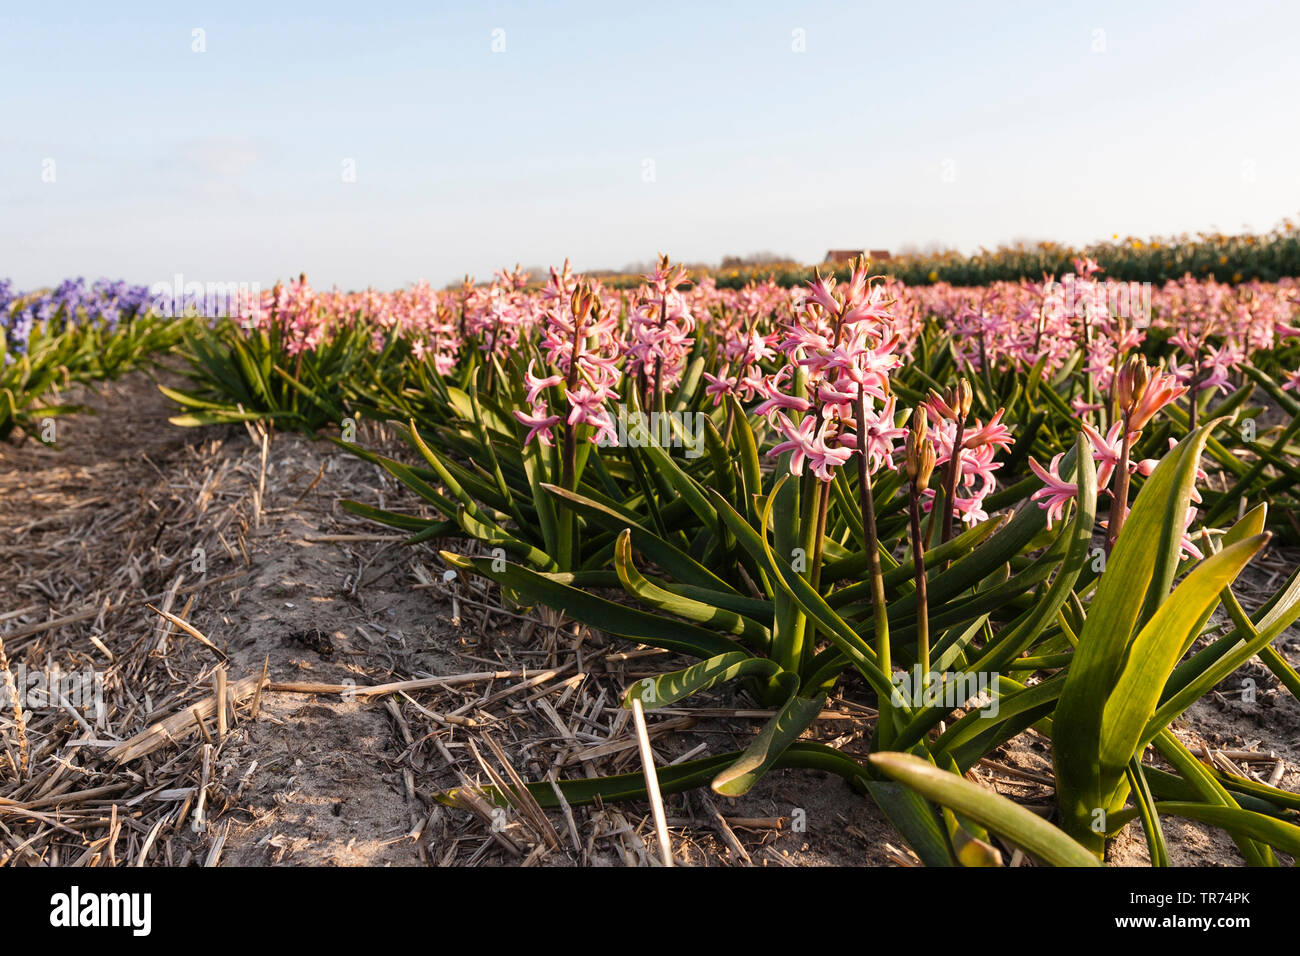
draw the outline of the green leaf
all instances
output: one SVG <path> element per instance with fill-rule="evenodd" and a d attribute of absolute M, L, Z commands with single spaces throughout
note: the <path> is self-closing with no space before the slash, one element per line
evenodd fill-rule
<path fill-rule="evenodd" d="M 740 644 L 726 637 L 693 625 L 668 619 L 606 600 L 549 579 L 543 575 L 509 562 L 501 562 L 503 570 L 495 571 L 492 559 L 467 557 L 442 550 L 441 555 L 448 564 L 463 570 L 473 570 L 511 589 L 525 601 L 543 604 L 602 631 L 632 639 L 651 645 L 704 658 L 735 651 L 749 654 Z"/>
<path fill-rule="evenodd" d="M 892 824 L 900 833 L 926 866 L 955 866 L 958 862 L 954 856 L 945 831 L 931 804 L 915 790 L 894 781 L 868 780 L 866 786 L 869 794 Z"/>
<path fill-rule="evenodd" d="M 1086 849 L 1063 832 L 1032 812 L 1005 798 L 952 773 L 948 773 L 911 754 L 886 752 L 871 755 L 868 762 L 880 771 L 914 789 L 925 797 L 966 816 L 1020 847 L 1028 854 L 1049 865 L 1078 867 L 1099 866 L 1099 861 Z"/>
<path fill-rule="evenodd" d="M 1166 843 L 1159 819 L 1156 803 L 1147 784 L 1140 757 L 1134 756 L 1125 772 L 1139 813 L 1147 840 L 1151 864 L 1156 867 L 1168 867 L 1170 863 Z"/>
<path fill-rule="evenodd" d="M 824 693 L 811 698 L 793 693 L 736 761 L 718 774 L 711 783 L 713 791 L 723 796 L 738 797 L 747 793 L 776 762 L 785 749 L 799 737 L 816 719 L 824 707 L 827 697 Z M 788 678 L 780 682 L 792 689 L 797 688 L 799 680 L 792 674 L 783 671 L 777 678 Z"/>
<path fill-rule="evenodd" d="M 833 773 L 843 778 L 860 790 L 865 790 L 866 774 L 859 764 L 851 758 L 824 745 L 796 740 L 777 760 L 772 769 L 811 769 Z M 591 804 L 599 800 L 610 802 L 646 798 L 644 772 L 639 771 L 600 778 L 564 780 L 557 784 L 570 806 Z M 659 767 L 656 772 L 662 794 L 673 794 L 704 786 L 719 770 L 736 761 L 741 753 L 732 752 Z M 559 808 L 560 802 L 549 782 L 527 784 L 528 790 L 543 809 Z M 446 806 L 460 806 L 461 787 L 432 795 L 436 801 Z M 506 805 L 506 798 L 490 785 L 479 790 L 488 800 L 498 805 Z"/>
<path fill-rule="evenodd" d="M 1158 732 L 1153 741 L 1157 749 L 1185 781 L 1189 783 L 1203 803 L 1235 809 L 1241 809 L 1234 797 L 1172 733 L 1166 729 Z M 1271 850 L 1256 843 L 1247 836 L 1233 833 L 1233 839 L 1249 865 L 1257 866 L 1276 865 Z"/>
<path fill-rule="evenodd" d="M 1144 730 L 1143 740 L 1149 740 L 1256 653 L 1260 653 L 1300 616 L 1300 572 L 1296 573 L 1276 604 L 1262 614 L 1256 625 L 1241 616 L 1236 630 L 1218 640 L 1207 651 L 1223 648 L 1221 656 L 1206 654 L 1193 656 L 1184 666 L 1179 668 L 1166 683 L 1164 690 L 1165 697 Z"/>
<path fill-rule="evenodd" d="M 567 505 L 605 528 L 615 531 L 629 530 L 632 537 L 632 544 L 646 557 L 682 582 L 736 595 L 735 590 L 726 582 L 675 546 L 641 524 L 634 514 L 626 514 L 610 502 L 604 502 L 595 496 L 566 490 L 544 482 L 541 487 L 550 495 L 560 499 Z"/>
<path fill-rule="evenodd" d="M 1090 827 L 1095 809 L 1112 810 L 1113 780 L 1104 781 L 1101 760 L 1103 714 L 1127 661 L 1131 636 L 1152 595 L 1162 600 L 1164 581 L 1156 577 L 1158 564 L 1171 575 L 1177 562 L 1182 526 L 1179 516 L 1185 515 L 1201 450 L 1214 422 L 1199 429 L 1166 455 L 1144 484 L 1110 556 L 1085 621 L 1053 719 L 1053 757 L 1057 779 L 1057 796 L 1066 830 L 1089 845 L 1100 857 L 1105 841 Z M 1110 755 L 1117 751 L 1120 737 L 1114 735 Z M 1131 749 L 1120 764 L 1120 773 L 1132 753 Z"/>
<path fill-rule="evenodd" d="M 1103 708 L 1098 751 L 1102 782 L 1119 779 L 1138 748 L 1145 728 L 1158 703 L 1161 692 L 1183 649 L 1195 637 L 1205 616 L 1219 600 L 1219 594 L 1266 544 L 1269 535 L 1255 536 L 1229 546 L 1202 561 L 1180 584 L 1168 600 L 1163 603 L 1133 641 L 1122 670 Z"/>
<path fill-rule="evenodd" d="M 639 698 L 646 709 L 655 709 L 666 706 L 724 682 L 743 677 L 771 677 L 780 673 L 780 667 L 775 662 L 740 652 L 728 652 L 677 671 L 655 677 L 641 679 L 630 686 L 623 695 L 623 706 L 630 708 L 633 699 Z"/>
<path fill-rule="evenodd" d="M 685 597 L 658 587 L 639 573 L 632 560 L 630 530 L 624 530 L 617 539 L 615 561 L 615 568 L 619 579 L 627 593 L 656 608 L 696 622 L 709 625 L 712 629 L 741 636 L 760 650 L 765 650 L 771 643 L 771 631 L 757 622 L 734 612 Z"/>
<path fill-rule="evenodd" d="M 740 476 L 745 495 L 745 516 L 751 520 L 754 516 L 754 496 L 761 493 L 762 487 L 760 464 L 757 444 L 752 427 L 744 410 L 734 396 L 728 396 L 727 401 L 732 423 L 732 437 L 739 450 Z"/>
<path fill-rule="evenodd" d="M 1283 851 L 1295 857 L 1300 857 L 1300 827 L 1273 817 L 1240 808 L 1210 805 L 1199 802 L 1157 802 L 1155 806 L 1159 812 L 1194 820 L 1221 828 L 1238 838 L 1249 838 Z"/>

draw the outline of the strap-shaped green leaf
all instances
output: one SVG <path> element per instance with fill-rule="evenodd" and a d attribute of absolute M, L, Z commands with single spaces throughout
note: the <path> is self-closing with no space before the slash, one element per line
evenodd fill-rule
<path fill-rule="evenodd" d="M 1241 809 L 1235 798 L 1217 778 L 1168 730 L 1164 728 L 1152 739 L 1156 748 L 1186 782 L 1190 784 L 1202 802 L 1209 805 Z M 1259 845 L 1246 835 L 1232 833 L 1234 841 L 1249 864 L 1256 866 L 1276 865 L 1276 861 L 1269 847 Z"/>
<path fill-rule="evenodd" d="M 754 496 L 762 492 L 762 482 L 757 443 L 753 429 L 743 408 L 734 396 L 728 396 L 727 401 L 732 429 L 731 437 L 737 448 L 740 467 L 740 477 L 745 496 L 745 516 L 752 519 L 754 515 Z"/>
<path fill-rule="evenodd" d="M 641 679 L 630 686 L 623 695 L 623 706 L 631 708 L 632 699 L 640 699 L 646 710 L 665 707 L 724 682 L 745 677 L 774 677 L 780 673 L 780 667 L 770 659 L 755 657 L 744 652 L 728 652 L 683 669 L 655 677 Z"/>
<path fill-rule="evenodd" d="M 1152 739 L 1158 731 L 1167 726 L 1195 702 L 1257 653 L 1261 652 L 1300 616 L 1300 572 L 1287 590 L 1283 600 L 1261 617 L 1258 627 L 1243 615 L 1239 618 L 1237 630 L 1218 640 L 1230 646 L 1229 650 L 1218 658 L 1208 659 L 1201 671 L 1161 703 L 1148 722 L 1143 734 L 1143 741 Z"/>
<path fill-rule="evenodd" d="M 1228 807 L 1189 802 L 1159 802 L 1154 805 L 1159 812 L 1183 817 L 1212 825 L 1227 831 L 1235 837 L 1255 840 L 1300 858 L 1300 827 L 1273 817 L 1236 807 Z"/>
<path fill-rule="evenodd" d="M 1096 811 L 1111 811 L 1115 779 L 1103 774 L 1101 759 L 1103 713 L 1126 662 L 1132 634 L 1152 593 L 1164 598 L 1160 582 L 1153 582 L 1159 563 L 1171 576 L 1180 550 L 1182 519 L 1188 506 L 1201 450 L 1213 422 L 1186 438 L 1161 461 L 1142 488 L 1108 560 L 1083 627 L 1053 719 L 1053 757 L 1057 780 L 1057 796 L 1067 832 L 1084 841 L 1100 856 L 1105 842 L 1092 825 Z M 1113 735 L 1111 754 L 1118 751 L 1121 738 Z M 1131 748 L 1119 765 L 1119 774 L 1132 752 Z"/>
<path fill-rule="evenodd" d="M 600 800 L 611 802 L 646 798 L 647 794 L 643 771 L 605 777 L 559 781 L 554 787 L 548 782 L 527 784 L 527 789 L 543 809 L 560 808 L 560 801 L 555 791 L 557 787 L 571 806 L 586 805 Z M 781 754 L 772 768 L 812 769 L 833 773 L 843 778 L 860 791 L 865 790 L 866 774 L 863 768 L 850 757 L 825 745 L 797 740 Z M 741 752 L 735 751 L 656 768 L 660 791 L 665 794 L 673 794 L 704 786 L 721 769 L 735 762 Z M 434 799 L 443 805 L 460 806 L 462 787 L 448 791 L 433 793 Z M 508 801 L 494 786 L 479 788 L 485 798 L 498 805 L 505 805 Z"/>
<path fill-rule="evenodd" d="M 946 772 L 911 754 L 886 752 L 870 755 L 870 764 L 891 777 L 913 788 L 927 798 L 969 817 L 1041 861 L 1054 866 L 1086 867 L 1099 865 L 1099 861 L 1081 845 L 1039 816 L 1004 797 L 952 773 Z"/>
<path fill-rule="evenodd" d="M 624 530 L 616 541 L 615 568 L 619 580 L 628 594 L 655 608 L 700 623 L 709 625 L 711 629 L 740 636 L 760 651 L 765 651 L 772 641 L 769 629 L 749 618 L 725 609 L 700 602 L 660 588 L 640 574 L 633 563 L 630 530 Z"/>
<path fill-rule="evenodd" d="M 340 506 L 346 511 L 375 522 L 402 529 L 419 531 L 434 523 L 427 519 L 414 516 L 401 514 L 376 508 L 350 499 L 346 499 L 339 502 Z M 440 525 L 446 522 L 435 522 Z"/>
<path fill-rule="evenodd" d="M 1132 758 L 1126 770 L 1126 775 L 1142 824 L 1147 841 L 1151 864 L 1155 867 L 1166 867 L 1170 865 L 1168 850 L 1160 822 L 1155 800 L 1147 784 L 1139 754 Z"/>
<path fill-rule="evenodd" d="M 442 550 L 441 555 L 446 562 L 456 568 L 475 571 L 511 589 L 526 601 L 543 604 L 602 631 L 703 658 L 734 651 L 747 653 L 742 645 L 724 636 L 688 623 L 672 620 L 609 601 L 550 579 L 538 573 L 509 562 L 498 562 L 485 558 L 471 558 Z M 494 570 L 494 562 L 502 566 L 502 570 Z"/>
<path fill-rule="evenodd" d="M 711 786 L 715 793 L 730 797 L 738 797 L 747 793 L 776 762 L 784 751 L 813 723 L 822 710 L 827 698 L 823 693 L 810 698 L 792 692 L 790 697 L 778 710 L 777 714 L 767 722 L 753 741 L 736 761 L 719 773 L 713 780 Z M 787 671 L 777 675 L 778 682 L 792 691 L 798 688 L 798 678 Z"/>
<path fill-rule="evenodd" d="M 1155 710 L 1162 690 L 1185 645 L 1199 630 L 1204 617 L 1218 601 L 1220 593 L 1267 543 L 1269 535 L 1261 534 L 1236 543 L 1205 559 L 1184 579 L 1135 638 L 1113 691 L 1104 704 L 1101 725 L 1099 754 L 1102 779 L 1118 780 L 1137 749 L 1148 721 Z"/>
<path fill-rule="evenodd" d="M 949 867 L 959 865 L 942 824 L 936 815 L 933 805 L 916 791 L 898 782 L 882 780 L 867 780 L 866 785 L 868 793 L 890 822 L 900 833 L 926 866 Z"/>
<path fill-rule="evenodd" d="M 611 503 L 602 501 L 594 494 L 566 490 L 545 482 L 542 487 L 547 493 L 600 525 L 614 531 L 630 530 L 634 547 L 681 582 L 736 594 L 730 585 L 687 554 L 640 523 L 634 514 L 626 514 Z"/>
<path fill-rule="evenodd" d="M 511 534 L 494 523 L 478 519 L 462 506 L 456 511 L 455 519 L 468 536 L 491 548 L 501 548 L 508 553 L 520 557 L 530 565 L 544 571 L 553 571 L 558 569 L 558 565 L 552 557 L 531 544 Z"/>

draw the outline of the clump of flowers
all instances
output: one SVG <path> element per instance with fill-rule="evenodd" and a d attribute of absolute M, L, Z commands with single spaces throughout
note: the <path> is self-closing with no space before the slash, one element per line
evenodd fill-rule
<path fill-rule="evenodd" d="M 942 469 L 944 498 L 948 504 L 941 518 L 941 541 L 951 538 L 954 514 L 968 525 L 988 519 L 983 507 L 985 499 L 997 488 L 994 474 L 1002 465 L 994 460 L 998 449 L 1008 450 L 1012 443 L 1010 429 L 1000 422 L 1005 409 L 999 409 L 986 425 L 977 418 L 968 423 L 973 397 L 969 382 L 963 378 L 943 396 L 932 390 L 924 407 L 932 425 L 931 440 L 936 448 L 936 466 Z M 937 493 L 929 488 L 926 493 L 926 511 L 932 510 Z"/>
<path fill-rule="evenodd" d="M 586 436 L 593 443 L 616 440 L 617 432 L 606 403 L 616 397 L 620 374 L 616 364 L 619 351 L 617 322 L 590 284 L 584 283 L 574 289 L 563 309 L 548 309 L 545 314 L 540 346 L 545 356 L 548 374 L 537 374 L 535 361 L 530 362 L 525 376 L 528 411 L 514 410 L 514 417 L 528 429 L 525 445 L 536 439 L 541 445 L 552 446 L 555 427 L 565 422 L 566 452 L 576 446 L 580 426 L 590 426 Z"/>
<path fill-rule="evenodd" d="M 491 355 L 505 356 L 517 346 L 521 339 L 538 318 L 537 310 L 540 304 L 536 298 L 526 293 L 528 275 L 517 266 L 514 270 L 498 270 L 490 286 L 474 288 L 464 305 L 464 325 L 466 334 L 477 338 L 479 350 Z"/>
<path fill-rule="evenodd" d="M 1229 391 L 1229 372 L 1245 361 L 1246 355 L 1236 343 L 1230 340 L 1219 346 L 1210 345 L 1211 337 L 1215 334 L 1217 323 L 1211 319 L 1200 323 L 1199 331 L 1190 325 L 1180 329 L 1170 339 L 1170 344 L 1175 345 L 1187 361 L 1183 363 L 1171 363 L 1171 370 L 1176 380 L 1186 386 L 1189 402 L 1190 428 L 1195 429 L 1199 410 L 1199 399 L 1202 392 L 1216 390 Z"/>
<path fill-rule="evenodd" d="M 765 319 L 790 317 L 794 299 L 789 290 L 782 289 L 770 280 L 760 285 L 749 284 L 729 299 L 720 296 L 711 279 L 704 279 L 696 289 L 697 308 L 712 309 L 716 319 L 715 335 L 721 338 L 724 364 L 717 375 L 705 371 L 706 394 L 712 396 L 714 406 L 720 404 L 726 395 L 746 403 L 764 389 L 762 364 L 777 357 L 775 346 L 781 337 L 779 332 L 764 332 L 761 327 Z"/>
<path fill-rule="evenodd" d="M 865 261 L 859 260 L 848 283 L 838 289 L 834 278 L 818 275 L 810 284 L 802 312 L 791 321 L 776 349 L 787 361 L 776 373 L 752 383 L 763 399 L 755 411 L 766 416 L 785 439 L 768 453 L 776 456 L 788 452 L 790 473 L 802 476 L 805 466 L 821 481 L 830 481 L 836 468 L 846 463 L 856 451 L 863 454 L 871 472 L 883 465 L 893 469 L 897 440 L 907 433 L 894 425 L 896 404 L 889 385 L 889 373 L 901 364 L 898 348 L 900 339 L 893 329 L 883 286 L 868 283 Z M 796 422 L 789 413 L 803 416 Z"/>
<path fill-rule="evenodd" d="M 283 348 L 288 355 L 294 356 L 316 349 L 325 341 L 341 316 L 336 306 L 331 308 L 323 302 L 321 297 L 308 283 L 304 273 L 287 285 L 279 282 L 257 302 L 247 301 L 241 303 L 240 320 L 245 329 L 278 329 L 283 336 Z"/>
<path fill-rule="evenodd" d="M 1107 530 L 1107 550 L 1114 546 L 1128 513 L 1128 493 L 1131 474 L 1150 475 L 1158 462 L 1153 459 L 1133 461 L 1130 454 L 1144 427 L 1163 409 L 1189 391 L 1187 385 L 1179 385 L 1177 376 L 1150 369 L 1142 355 L 1133 355 L 1123 364 L 1114 380 L 1114 399 L 1119 416 L 1104 435 L 1086 421 L 1081 426 L 1089 441 L 1097 471 L 1098 486 L 1112 496 L 1110 519 L 1101 523 Z M 1030 496 L 1047 512 L 1048 526 L 1062 518 L 1064 506 L 1078 495 L 1077 484 L 1065 481 L 1058 471 L 1062 455 L 1057 454 L 1046 469 L 1031 457 L 1028 466 L 1045 485 Z M 1185 532 L 1198 513 L 1194 505 L 1184 517 L 1183 554 L 1200 557 L 1200 553 Z M 1200 501 L 1199 493 L 1193 492 L 1193 503 Z"/>
<path fill-rule="evenodd" d="M 672 266 L 667 255 L 659 257 L 657 270 L 644 277 L 645 282 L 629 315 L 626 372 L 635 378 L 643 406 L 648 410 L 680 381 L 694 338 L 695 323 L 688 298 L 677 289 L 688 282 L 686 269 L 682 265 Z"/>
<path fill-rule="evenodd" d="M 13 354 L 25 353 L 32 332 L 38 324 L 46 324 L 53 333 L 82 323 L 98 325 L 111 333 L 117 328 L 120 322 L 145 314 L 149 309 L 149 290 L 142 286 L 133 286 L 121 280 L 98 279 L 88 287 L 83 278 L 62 281 L 57 287 L 32 294 L 19 294 L 8 280 L 0 281 L 0 330 L 5 336 L 7 362 L 13 362 Z"/>

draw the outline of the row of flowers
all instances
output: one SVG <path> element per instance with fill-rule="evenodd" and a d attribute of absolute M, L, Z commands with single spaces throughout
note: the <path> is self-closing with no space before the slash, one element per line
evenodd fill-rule
<path fill-rule="evenodd" d="M 392 293 L 315 291 L 304 277 L 237 300 L 233 313 L 167 324 L 184 335 L 194 388 L 163 390 L 185 408 L 173 421 L 191 426 L 262 418 L 310 432 L 341 427 L 343 447 L 383 468 L 415 494 L 403 512 L 344 501 L 352 513 L 404 529 L 414 543 L 440 541 L 448 567 L 494 579 L 512 605 L 539 605 L 617 636 L 699 659 L 687 668 L 629 686 L 624 705 L 664 706 L 734 678 L 775 715 L 744 752 L 689 760 L 664 778 L 739 796 L 773 766 L 812 766 L 842 774 L 868 790 L 927 862 L 997 858 L 980 823 L 996 819 L 1049 863 L 1103 855 L 1093 809 L 1126 820 L 1124 770 L 1152 742 L 1178 771 L 1146 781 L 1162 808 L 1197 814 L 1209 787 L 1183 745 L 1165 734 L 1171 720 L 1255 653 L 1294 694 L 1300 677 L 1267 643 L 1300 615 L 1300 586 L 1289 586 L 1248 621 L 1233 599 L 1222 598 L 1235 628 L 1170 674 L 1233 578 L 1274 533 L 1288 534 L 1296 499 L 1300 329 L 1295 281 L 1230 285 L 1190 277 L 1153 287 L 1110 282 L 1098 262 L 1081 257 L 1065 275 L 976 287 L 908 286 L 857 263 L 844 275 L 809 274 L 796 290 L 769 279 L 732 290 L 661 258 L 634 288 L 617 289 L 560 265 L 539 285 L 517 268 L 441 291 L 424 284 Z M 1035 816 L 977 815 L 985 794 L 961 804 L 964 822 L 938 814 L 958 774 L 1006 737 L 1050 714 L 1062 834 L 1034 843 Z M 833 693 L 861 693 L 839 677 L 854 670 L 866 683 L 873 720 L 868 761 L 801 739 Z M 1004 716 L 895 693 L 899 670 L 990 685 Z M 355 418 L 387 419 L 408 435 L 417 465 L 353 444 Z M 1242 840 L 1248 861 L 1265 862 L 1300 835 L 1229 814 L 1234 832 L 1268 833 L 1268 845 Z M 560 782 L 569 803 L 629 796 L 626 780 Z M 1251 806 L 1214 803 L 1238 814 L 1293 806 L 1277 788 L 1250 787 Z M 904 814 L 875 784 L 900 779 L 930 801 Z M 1152 805 L 1143 820 L 1158 855 L 1159 825 Z M 531 792 L 544 807 L 557 798 L 549 783 Z M 693 454 L 671 449 L 690 430 Z M 638 606 L 608 599 L 618 587 Z M 1215 778 L 1228 794 L 1246 784 Z"/>
<path fill-rule="evenodd" d="M 1072 399 L 1106 484 L 1126 442 L 1134 444 L 1145 422 L 1164 404 L 1228 392 L 1252 353 L 1278 351 L 1300 339 L 1300 288 L 1294 280 L 1233 286 L 1189 277 L 1152 289 L 1109 283 L 1095 260 L 1080 259 L 1067 276 L 971 289 L 938 284 L 914 288 L 889 279 L 872 279 L 863 263 L 842 283 L 819 275 L 802 289 L 787 289 L 769 280 L 737 290 L 719 288 L 709 278 L 692 284 L 685 270 L 664 258 L 635 291 L 612 290 L 574 274 L 567 263 L 535 288 L 519 270 L 502 270 L 488 283 L 437 291 L 424 284 L 394 293 L 317 293 L 303 279 L 275 287 L 241 317 L 248 328 L 281 327 L 289 355 L 315 349 L 341 327 L 367 328 L 377 349 L 393 333 L 411 342 L 413 357 L 448 375 L 470 349 L 484 360 L 502 360 L 536 341 L 526 372 L 526 406 L 512 413 L 527 428 L 525 441 L 553 445 L 559 429 L 588 425 L 584 438 L 597 443 L 614 435 L 613 404 L 634 388 L 643 408 L 681 383 L 698 336 L 717 344 L 717 368 L 704 374 L 705 391 L 715 407 L 731 396 L 754 409 L 782 438 L 775 454 L 788 453 L 795 474 L 807 467 L 824 481 L 863 444 L 871 467 L 896 467 L 905 430 L 898 425 L 898 403 L 889 388 L 889 372 L 910 360 L 929 322 L 949 333 L 957 370 L 974 377 L 1035 367 L 1050 377 L 1078 359 L 1088 386 Z M 963 522 L 987 518 L 983 503 L 996 488 L 994 450 L 1008 447 L 1010 432 L 996 418 L 965 422 L 935 398 L 926 406 L 939 469 L 951 462 L 958 428 L 964 435 L 951 496 Z M 1127 432 L 1108 401 L 1125 356 L 1146 351 L 1156 365 Z M 1053 464 L 1034 463 L 1054 514 L 1066 487 Z M 1281 369 L 1284 390 L 1300 386 L 1300 369 Z M 1128 467 L 1150 469 L 1150 462 L 1131 462 Z"/>
<path fill-rule="evenodd" d="M 696 657 L 699 663 L 629 686 L 623 704 L 654 709 L 735 678 L 774 716 L 743 752 L 689 761 L 670 779 L 736 797 L 781 761 L 838 772 L 865 787 L 928 863 L 998 859 L 987 833 L 939 814 L 973 760 L 1050 712 L 1061 826 L 1034 849 L 1047 862 L 1095 861 L 1106 849 L 1094 810 L 1127 820 L 1125 771 L 1185 708 L 1255 651 L 1295 694 L 1300 676 L 1264 644 L 1300 614 L 1300 597 L 1290 585 L 1258 620 L 1240 623 L 1164 688 L 1181 652 L 1194 643 L 1229 580 L 1267 543 L 1268 509 L 1238 507 L 1267 497 L 1284 506 L 1295 479 L 1298 406 L 1285 387 L 1300 359 L 1295 283 L 1230 287 L 1192 279 L 1129 293 L 1123 309 L 1097 263 L 1082 259 L 1060 281 L 914 289 L 872 274 L 862 260 L 843 278 L 815 274 L 797 291 L 769 282 L 723 290 L 662 258 L 635 290 L 614 290 L 560 267 L 537 289 L 517 270 L 500 272 L 491 283 L 384 301 L 382 322 L 356 297 L 343 314 L 322 308 L 261 310 L 254 334 L 306 341 L 313 327 L 362 335 L 391 363 L 395 340 L 423 343 L 407 373 L 351 392 L 353 407 L 400 424 L 429 468 L 416 468 L 344 442 L 415 492 L 423 512 L 384 512 L 354 501 L 345 508 L 412 533 L 412 543 L 441 538 L 449 567 L 494 579 L 515 605 L 540 604 L 611 634 Z M 875 713 L 866 764 L 803 739 L 846 670 L 862 675 Z M 897 693 L 898 672 L 915 667 L 925 687 L 953 676 L 993 682 L 1003 717 Z M 963 815 L 983 809 L 1024 847 L 1043 822 L 977 794 L 960 795 Z M 1168 800 L 1202 784 L 1176 737 L 1153 742 L 1184 778 L 1150 784 Z M 617 779 L 559 783 L 569 802 L 631 796 L 633 785 Z M 699 426 L 708 454 L 673 456 L 663 415 Z M 1246 405 L 1258 385 L 1282 413 L 1266 434 L 1236 427 L 1267 410 Z M 878 783 L 897 778 L 933 802 L 904 812 Z M 639 439 L 625 443 L 626 410 L 661 416 Z M 1262 806 L 1291 806 L 1282 791 L 1251 789 Z M 1300 846 L 1300 827 L 1286 826 L 1269 846 Z M 646 613 L 606 599 L 607 587 L 621 587 Z M 1162 840 L 1153 811 L 1144 816 L 1155 858 Z M 1269 862 L 1272 849 L 1246 844 L 1249 862 Z M 556 798 L 549 784 L 530 790 L 544 807 Z M 320 346 L 295 351 L 304 370 Z"/>

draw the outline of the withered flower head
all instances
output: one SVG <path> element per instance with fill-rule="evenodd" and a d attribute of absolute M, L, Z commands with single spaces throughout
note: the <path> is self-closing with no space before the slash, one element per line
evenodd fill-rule
<path fill-rule="evenodd" d="M 1142 401 L 1151 377 L 1149 368 L 1143 356 L 1135 353 L 1122 366 L 1116 378 L 1115 386 L 1117 403 L 1122 411 L 1130 412 Z"/>
<path fill-rule="evenodd" d="M 918 406 L 913 413 L 911 427 L 907 436 L 905 450 L 905 472 L 915 488 L 923 488 L 927 486 L 935 466 L 936 454 L 933 443 L 928 440 L 928 422 L 924 407 Z"/>
<path fill-rule="evenodd" d="M 973 398 L 973 392 L 969 381 L 963 377 L 958 382 L 955 388 L 955 401 L 951 404 L 960 416 L 959 421 L 964 421 L 970 414 Z"/>

